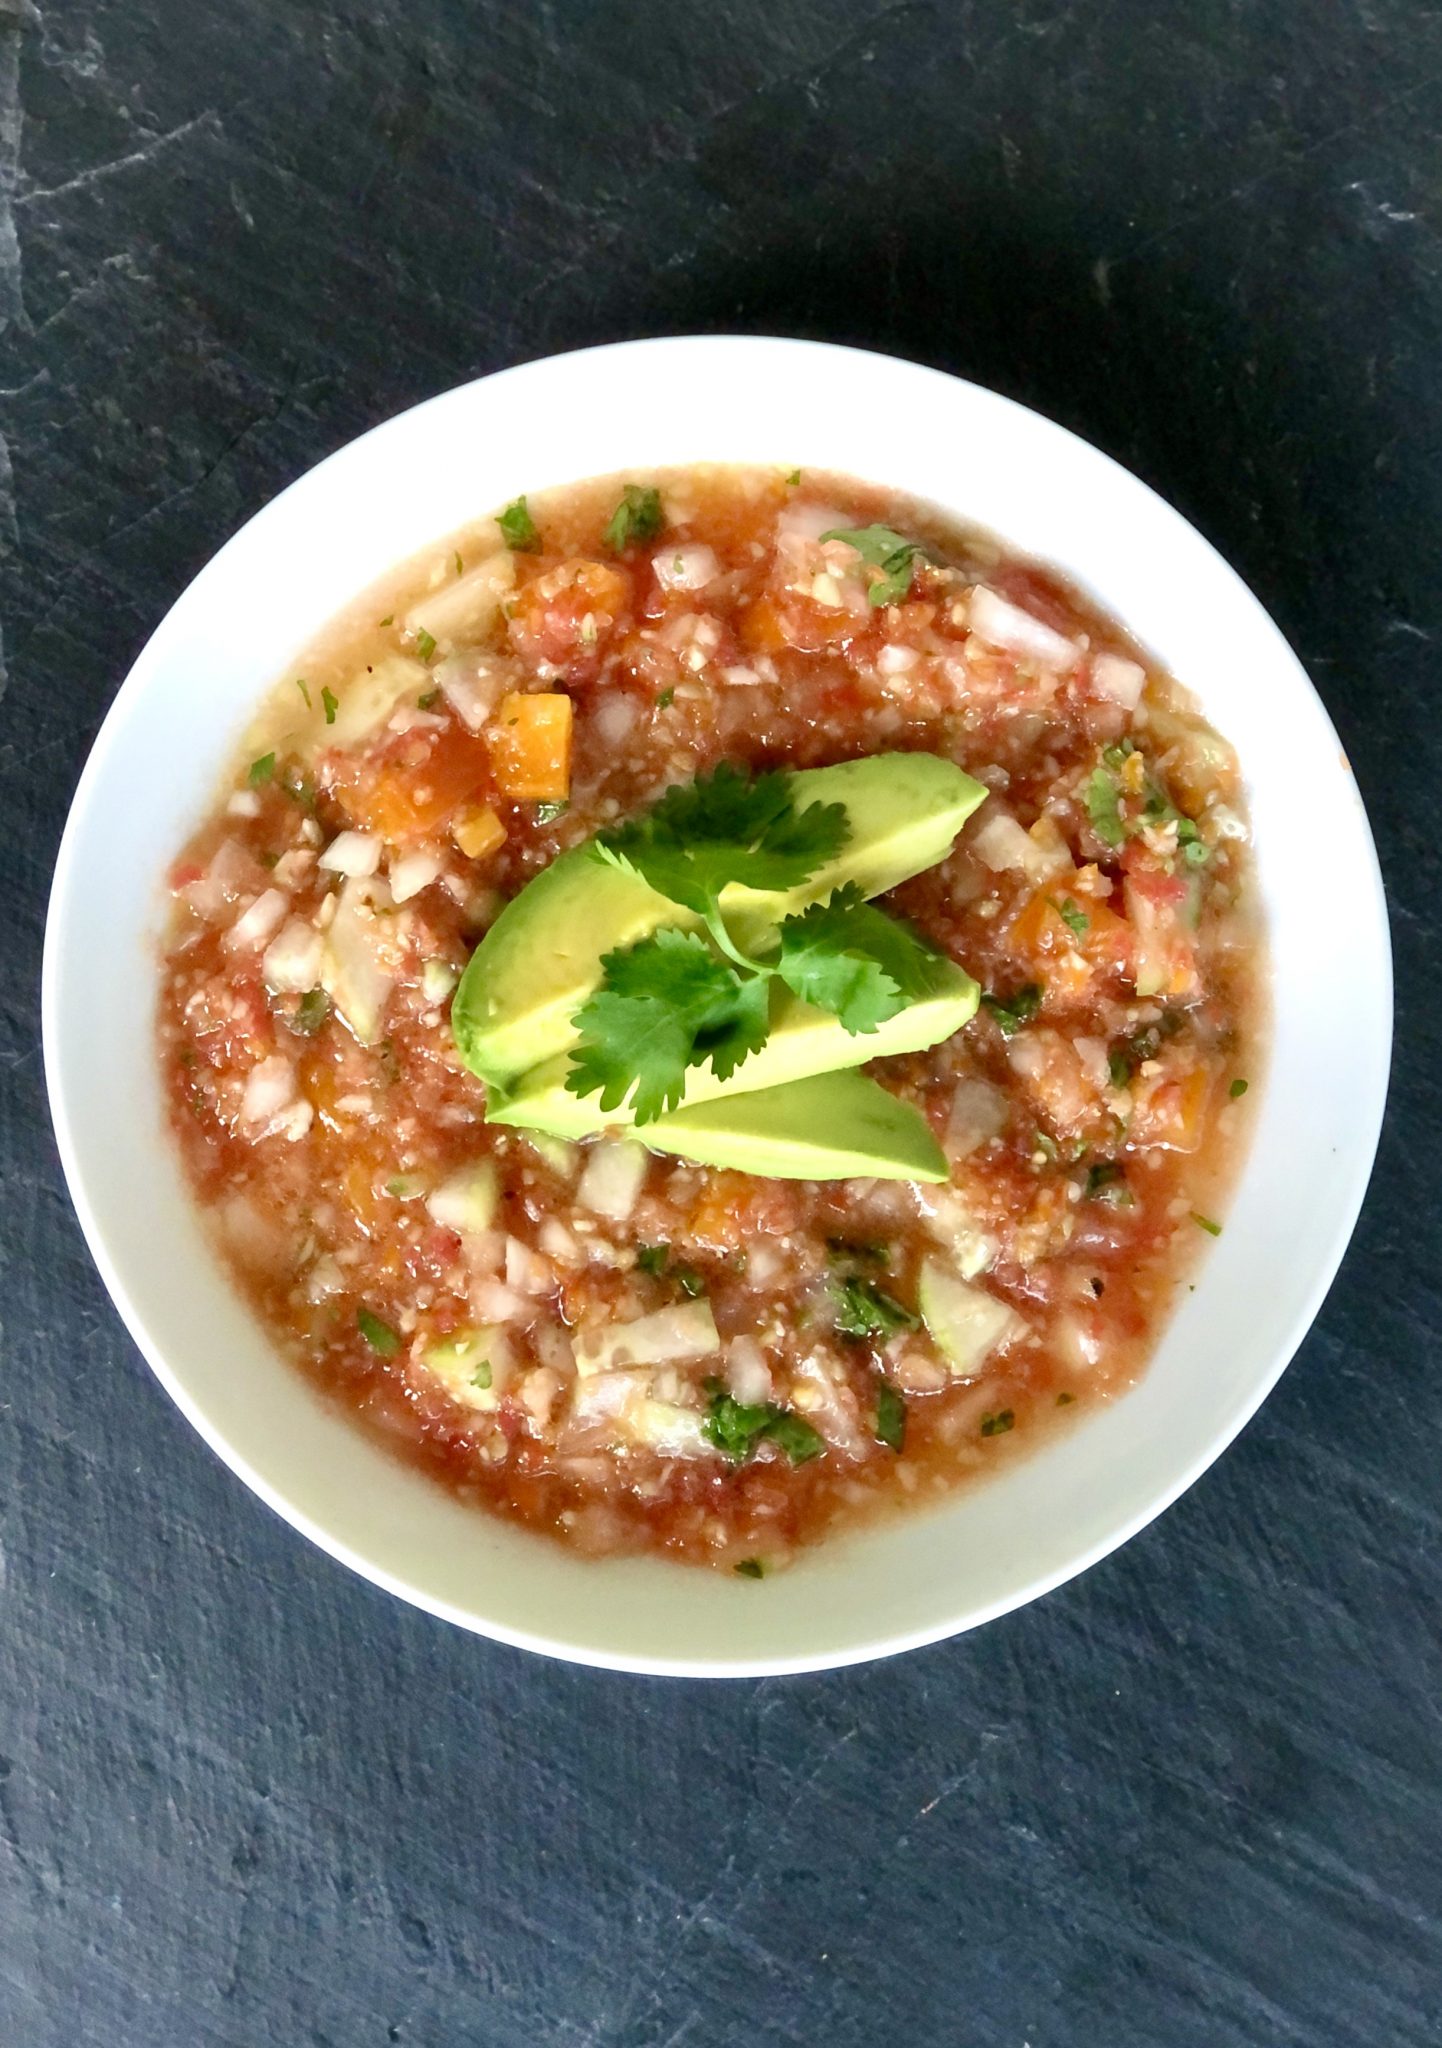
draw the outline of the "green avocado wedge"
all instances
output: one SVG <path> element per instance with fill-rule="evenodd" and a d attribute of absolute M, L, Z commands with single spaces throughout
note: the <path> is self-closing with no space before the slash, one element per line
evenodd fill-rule
<path fill-rule="evenodd" d="M 643 1128 L 637 1135 L 652 1150 L 677 1155 L 704 1165 L 777 1178 L 823 1180 L 864 1177 L 893 1180 L 944 1182 L 949 1177 L 945 1156 L 921 1112 L 857 1071 L 838 1071 L 711 1102 L 664 1117 Z"/>
<path fill-rule="evenodd" d="M 975 1015 L 980 993 L 976 982 L 952 962 L 939 963 L 932 992 L 912 1002 L 871 1032 L 849 1033 L 835 1015 L 806 1003 L 778 985 L 773 991 L 770 1033 L 762 1049 L 749 1055 L 726 1081 L 718 1081 L 710 1066 L 689 1068 L 680 1110 L 685 1111 L 723 1096 L 728 1102 L 758 1091 L 774 1091 L 787 1084 L 862 1065 L 871 1060 L 923 1049 L 950 1037 Z M 572 1060 L 565 1051 L 523 1076 L 510 1091 L 492 1091 L 485 1112 L 491 1122 L 541 1130 L 555 1137 L 574 1139 L 635 1122 L 628 1107 L 602 1112 L 598 1096 L 580 1099 L 565 1086 Z M 638 1135 L 647 1139 L 655 1123 L 638 1127 Z"/>
<path fill-rule="evenodd" d="M 604 955 L 636 943 L 664 925 L 699 930 L 702 920 L 635 876 L 606 862 L 588 842 L 561 855 L 505 907 L 471 958 L 453 998 L 450 1018 L 464 1064 L 493 1088 L 504 1089 L 576 1043 L 575 1015 L 600 982 Z M 964 823 L 987 795 L 986 787 L 935 754 L 892 752 L 821 769 L 797 771 L 791 778 L 796 807 L 841 802 L 848 813 L 849 837 L 838 853 L 801 886 L 786 892 L 763 892 L 732 885 L 722 892 L 721 906 L 740 944 L 752 948 L 782 918 L 854 882 L 871 898 L 944 859 Z"/>

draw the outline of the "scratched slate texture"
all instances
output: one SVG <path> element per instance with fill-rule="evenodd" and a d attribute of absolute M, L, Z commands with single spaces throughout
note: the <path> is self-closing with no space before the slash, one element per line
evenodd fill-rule
<path fill-rule="evenodd" d="M 0 712 L 6 946 L 0 986 L 0 2042 L 7 2048 L 708 2048 L 825 2041 L 833 2048 L 1400 2048 L 1442 2042 L 1439 1421 L 1438 649 L 1442 639 L 1442 14 L 1406 0 L 1081 0 L 505 4 L 505 0 L 0 0 L 0 610 L 8 688 Z M 853 1674 L 715 1687 L 590 1675 L 486 1645 L 395 1604 L 307 1548 L 226 1475 L 155 1389 L 112 1314 L 69 1212 L 43 1108 L 36 993 L 47 874 L 83 753 L 134 652 L 188 579 L 231 530 L 302 469 L 377 419 L 476 372 L 596 339 L 712 327 L 803 333 L 896 350 L 972 375 L 1064 419 L 1152 480 L 1222 546 L 1287 629 L 1336 717 L 1375 818 L 1395 918 L 1400 1052 L 1378 1177 L 1351 1256 L 1292 1372 L 1235 1449 L 1163 1521 L 1080 1582 L 969 1639 Z M 1327 887 L 1326 818 L 1317 818 L 1317 888 Z"/>

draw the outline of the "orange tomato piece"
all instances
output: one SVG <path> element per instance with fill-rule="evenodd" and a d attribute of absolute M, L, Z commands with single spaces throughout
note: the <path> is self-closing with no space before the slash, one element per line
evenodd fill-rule
<path fill-rule="evenodd" d="M 492 767 L 501 793 L 514 801 L 564 801 L 570 794 L 573 709 L 570 697 L 559 693 L 509 693 L 502 701 L 488 737 Z"/>
<path fill-rule="evenodd" d="M 481 737 L 453 729 L 423 739 L 408 734 L 406 745 L 348 787 L 337 787 L 336 794 L 354 821 L 394 843 L 430 836 L 490 779 L 490 753 Z"/>
<path fill-rule="evenodd" d="M 477 860 L 498 849 L 507 839 L 506 828 L 491 805 L 467 805 L 457 813 L 451 824 L 452 837 L 461 853 L 470 859 Z"/>

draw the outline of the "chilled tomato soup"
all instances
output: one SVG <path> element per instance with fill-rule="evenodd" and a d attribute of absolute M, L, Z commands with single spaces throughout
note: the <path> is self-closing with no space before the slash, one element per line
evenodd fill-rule
<path fill-rule="evenodd" d="M 232 777 L 171 871 L 157 1032 L 175 1140 L 224 1260 L 278 1346 L 353 1418 L 475 1504 L 590 1552 L 655 1551 L 759 1579 L 839 1527 L 967 1485 L 1133 1384 L 1224 1213 L 1262 1070 L 1266 961 L 1245 801 L 1235 753 L 1126 633 L 1055 575 L 908 499 L 836 476 L 715 466 L 607 480 L 519 499 L 399 569 L 317 637 L 261 706 Z"/>

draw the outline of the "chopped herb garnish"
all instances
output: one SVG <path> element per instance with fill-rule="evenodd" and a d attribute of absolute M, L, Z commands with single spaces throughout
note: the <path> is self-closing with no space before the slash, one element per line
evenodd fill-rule
<path fill-rule="evenodd" d="M 883 1377 L 878 1382 L 876 1407 L 875 1434 L 878 1441 L 898 1454 L 903 1450 L 906 1430 L 906 1406 L 903 1396 L 890 1380 Z"/>
<path fill-rule="evenodd" d="M 489 1390 L 493 1383 L 493 1369 L 490 1359 L 479 1361 L 470 1381 L 471 1386 L 479 1390 Z"/>
<path fill-rule="evenodd" d="M 899 1329 L 917 1327 L 918 1319 L 915 1314 L 873 1282 L 855 1274 L 831 1282 L 831 1292 L 835 1308 L 835 1327 L 839 1334 L 857 1338 L 886 1337 Z"/>
<path fill-rule="evenodd" d="M 460 551 L 456 550 L 454 554 L 454 561 L 455 573 L 458 578 L 463 574 L 463 561 Z"/>
<path fill-rule="evenodd" d="M 272 850 L 262 851 L 259 857 L 262 866 L 268 870 L 273 870 L 278 864 L 280 857 L 278 853 Z"/>
<path fill-rule="evenodd" d="M 1034 1148 L 1042 1153 L 1045 1158 L 1054 1163 L 1059 1159 L 1059 1149 L 1055 1140 L 1048 1132 L 1038 1128 L 1034 1134 Z"/>
<path fill-rule="evenodd" d="M 669 1262 L 671 1247 L 665 1243 L 661 1244 L 637 1247 L 636 1262 L 639 1269 L 655 1277 L 660 1277 L 666 1272 Z"/>
<path fill-rule="evenodd" d="M 664 524 L 664 516 L 660 492 L 656 488 L 627 484 L 604 533 L 605 544 L 616 554 L 623 553 L 634 542 L 650 540 L 660 533 Z"/>
<path fill-rule="evenodd" d="M 417 707 L 424 711 L 429 711 L 440 701 L 442 693 L 437 686 L 421 694 L 417 700 Z"/>
<path fill-rule="evenodd" d="M 825 1450 L 824 1438 L 799 1416 L 773 1403 L 741 1404 L 728 1394 L 720 1379 L 707 1379 L 706 1390 L 710 1398 L 708 1413 L 701 1430 L 709 1442 L 735 1463 L 746 1462 L 765 1439 L 776 1441 L 794 1465 L 805 1462 Z"/>
<path fill-rule="evenodd" d="M 838 541 L 853 547 L 867 564 L 882 572 L 870 585 L 867 598 L 873 607 L 899 603 L 910 591 L 917 558 L 923 555 L 921 546 L 883 525 L 874 525 L 860 529 L 832 529 L 820 536 L 823 542 Z"/>
<path fill-rule="evenodd" d="M 497 522 L 507 547 L 514 551 L 535 552 L 540 549 L 541 537 L 528 508 L 526 496 L 522 495 L 503 510 Z"/>
<path fill-rule="evenodd" d="M 251 787 L 258 787 L 270 781 L 274 775 L 276 763 L 275 751 L 270 751 L 254 760 L 249 767 L 247 775 L 248 782 Z"/>
<path fill-rule="evenodd" d="M 422 662 L 429 663 L 435 653 L 437 644 L 434 636 L 424 628 L 418 628 L 416 632 L 416 648 Z"/>
<path fill-rule="evenodd" d="M 990 1413 L 983 1415 L 980 1427 L 980 1436 L 987 1438 L 1007 1433 L 1013 1429 L 1015 1420 L 1014 1412 L 1008 1408 L 994 1414 Z"/>
<path fill-rule="evenodd" d="M 1087 785 L 1085 801 L 1092 828 L 1109 847 L 1120 847 L 1126 836 L 1126 828 L 1121 818 L 1119 806 L 1119 786 L 1114 775 L 1099 767 L 1093 773 Z"/>
<path fill-rule="evenodd" d="M 1098 1161 L 1088 1168 L 1083 1192 L 1087 1199 L 1099 1199 L 1122 1205 L 1130 1202 L 1132 1196 L 1126 1186 L 1123 1168 L 1115 1161 Z"/>
<path fill-rule="evenodd" d="M 1120 769 L 1127 758 L 1137 750 L 1134 742 L 1128 738 L 1109 745 L 1103 749 L 1102 760 L 1111 769 Z"/>
<path fill-rule="evenodd" d="M 1193 1211 L 1190 1219 L 1200 1228 L 1208 1234 L 1214 1237 L 1219 1237 L 1222 1233 L 1222 1227 L 1220 1223 L 1197 1212 Z"/>
<path fill-rule="evenodd" d="M 1069 896 L 1059 902 L 1051 898 L 1046 899 L 1076 936 L 1084 935 L 1089 928 L 1090 919 Z"/>
<path fill-rule="evenodd" d="M 706 1292 L 706 1282 L 693 1266 L 686 1264 L 679 1264 L 671 1269 L 671 1276 L 688 1298 L 698 1298 Z"/>
<path fill-rule="evenodd" d="M 335 724 L 338 707 L 338 700 L 328 686 L 323 686 L 321 694 L 326 726 Z"/>
<path fill-rule="evenodd" d="M 655 701 L 655 709 L 662 710 L 669 708 L 675 700 L 675 687 L 668 687 L 659 693 Z"/>
<path fill-rule="evenodd" d="M 1114 1048 L 1108 1054 L 1109 1078 L 1113 1089 L 1122 1089 L 1128 1086 L 1133 1071 L 1130 1057 L 1124 1049 Z"/>
<path fill-rule="evenodd" d="M 789 487 L 798 487 L 801 481 L 802 471 L 798 468 L 788 473 L 784 480 Z"/>
<path fill-rule="evenodd" d="M 312 701 L 305 679 L 297 677 L 296 686 L 307 709 L 311 708 Z"/>
<path fill-rule="evenodd" d="M 301 771 L 297 769 L 287 774 L 282 780 L 281 785 L 285 795 L 310 815 L 315 811 L 315 790 L 312 780 Z"/>
<path fill-rule="evenodd" d="M 549 825 L 555 822 L 569 811 L 570 806 L 568 800 L 552 800 L 540 802 L 536 805 L 533 815 L 535 824 L 543 826 Z"/>
<path fill-rule="evenodd" d="M 305 1035 L 312 1035 L 322 1027 L 330 1012 L 331 1006 L 330 997 L 323 988 L 316 987 L 301 995 L 297 1008 L 291 1021 L 292 1028 Z"/>
<path fill-rule="evenodd" d="M 1233 1100 L 1239 1099 L 1247 1093 L 1249 1083 L 1245 1078 L 1237 1077 L 1231 1083 L 1229 1089 L 1229 1097 Z"/>
<path fill-rule="evenodd" d="M 737 1562 L 733 1568 L 736 1574 L 754 1580 L 761 1580 L 765 1575 L 765 1566 L 763 1560 L 756 1558 L 746 1558 Z"/>
<path fill-rule="evenodd" d="M 362 1305 L 357 1312 L 357 1322 L 362 1337 L 373 1352 L 382 1357 L 394 1357 L 401 1348 L 401 1339 L 398 1332 Z"/>
<path fill-rule="evenodd" d="M 1057 1394 L 1056 1406 L 1063 1406 L 1072 1404 L 1075 1400 L 1075 1395 L 1067 1391 L 1063 1391 Z"/>
<path fill-rule="evenodd" d="M 1038 1014 L 1042 1003 L 1042 990 L 1038 984 L 1028 983 L 1017 990 L 1012 997 L 1004 999 L 988 992 L 981 997 L 982 1003 L 991 1014 L 1004 1036 L 1010 1037 Z"/>
<path fill-rule="evenodd" d="M 845 1263 L 858 1263 L 885 1268 L 890 1262 L 890 1246 L 880 1241 L 859 1243 L 837 1237 L 828 1237 L 826 1241 L 828 1253 L 834 1261 Z"/>
<path fill-rule="evenodd" d="M 393 624 L 394 620 L 394 613 L 387 615 L 378 622 L 380 627 L 387 627 Z"/>
<path fill-rule="evenodd" d="M 849 1033 L 870 1033 L 911 1002 L 933 992 L 942 956 L 909 927 L 870 906 L 858 884 L 850 884 L 781 923 L 781 950 L 775 971 L 799 998 L 836 1015 Z"/>

